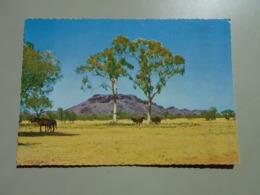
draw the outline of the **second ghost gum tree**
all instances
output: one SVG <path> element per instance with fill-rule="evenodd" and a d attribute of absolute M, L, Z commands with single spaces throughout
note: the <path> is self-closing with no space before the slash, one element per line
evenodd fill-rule
<path fill-rule="evenodd" d="M 112 91 L 113 103 L 114 107 L 113 108 L 113 123 L 116 124 L 117 120 L 117 84 L 119 77 L 128 76 L 128 69 L 132 69 L 135 67 L 126 61 L 127 55 L 130 51 L 129 49 L 131 45 L 129 39 L 123 36 L 117 36 L 112 43 L 112 47 L 108 48 L 101 52 L 93 55 L 89 57 L 87 61 L 87 65 L 77 67 L 76 72 L 77 74 L 90 72 L 95 76 L 99 76 L 107 80 L 103 83 L 98 86 L 104 88 L 105 90 L 109 89 Z M 88 88 L 93 89 L 93 86 L 91 85 L 87 75 L 82 78 L 83 85 L 88 84 Z M 108 85 L 106 81 L 110 83 Z"/>
<path fill-rule="evenodd" d="M 110 81 L 110 85 L 106 83 L 99 85 L 105 89 L 111 89 L 113 96 L 114 105 L 113 112 L 113 122 L 116 123 L 117 101 L 117 82 L 119 77 L 129 76 L 130 80 L 132 80 L 134 84 L 134 88 L 139 87 L 144 93 L 147 98 L 148 102 L 147 122 L 150 123 L 150 121 L 152 110 L 152 103 L 153 99 L 156 95 L 161 93 L 162 88 L 166 85 L 167 80 L 176 74 L 180 74 L 183 75 L 185 71 L 185 59 L 180 55 L 173 55 L 171 51 L 159 42 L 153 40 L 137 39 L 136 41 L 132 42 L 127 38 L 123 36 L 117 36 L 112 43 L 112 47 L 106 49 L 102 52 L 90 56 L 87 61 L 87 65 L 77 67 L 76 73 L 85 73 L 90 72 L 95 76 L 99 76 L 105 78 Z M 128 71 L 134 68 L 134 66 L 126 61 L 127 56 L 133 57 L 139 66 L 136 75 L 130 75 Z M 90 84 L 88 77 L 84 76 L 82 80 L 83 84 L 89 84 L 87 88 L 94 88 Z"/>
<path fill-rule="evenodd" d="M 153 40 L 137 39 L 133 44 L 134 49 L 132 54 L 137 61 L 139 65 L 139 69 L 137 73 L 134 77 L 129 78 L 134 81 L 134 89 L 137 86 L 142 90 L 147 98 L 148 102 L 147 122 L 150 123 L 150 121 L 152 110 L 152 103 L 153 99 L 156 95 L 161 93 L 162 88 L 166 85 L 167 80 L 176 74 L 180 74 L 183 75 L 185 71 L 185 59 L 180 55 L 176 55 L 174 56 L 170 50 L 162 45 L 161 43 Z"/>

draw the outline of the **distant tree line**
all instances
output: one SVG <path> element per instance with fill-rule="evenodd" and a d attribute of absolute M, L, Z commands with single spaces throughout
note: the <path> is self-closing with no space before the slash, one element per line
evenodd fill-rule
<path fill-rule="evenodd" d="M 57 112 L 48 111 L 42 114 L 41 116 L 42 118 L 59 120 L 59 121 L 64 123 L 67 122 L 73 123 L 76 120 L 86 121 L 87 120 L 110 120 L 113 115 L 113 111 L 110 112 L 112 113 L 102 114 L 77 114 L 73 112 L 66 110 L 62 108 L 58 108 Z M 224 118 L 227 120 L 233 119 L 234 121 L 236 116 L 234 111 L 229 109 L 224 110 L 219 113 L 218 113 L 216 108 L 215 107 L 211 107 L 210 109 L 202 111 L 200 114 L 191 113 L 189 114 L 172 114 L 168 112 L 165 112 L 161 114 L 153 114 L 152 113 L 151 118 L 155 117 L 159 117 L 162 119 L 172 119 L 185 118 L 190 119 L 203 118 L 206 120 L 216 120 L 216 118 Z M 121 111 L 120 109 L 117 109 L 117 118 L 118 120 L 123 119 L 129 119 L 129 120 L 133 117 L 137 117 L 135 118 L 146 116 L 146 113 L 140 114 L 133 114 Z M 24 112 L 20 114 L 20 119 L 23 120 L 27 120 L 29 121 L 38 116 L 36 114 L 32 114 L 29 112 L 25 110 Z"/>
<path fill-rule="evenodd" d="M 28 111 L 29 110 L 25 110 L 21 113 L 20 114 L 20 120 L 23 121 L 31 121 L 35 118 L 39 118 L 52 119 L 59 120 L 61 122 L 68 122 L 72 123 L 76 120 L 81 120 L 77 117 L 79 116 L 75 113 L 67 110 L 63 110 L 63 108 L 60 108 L 56 111 L 58 112 L 49 111 L 43 112 L 40 117 L 35 113 L 33 114 Z"/>

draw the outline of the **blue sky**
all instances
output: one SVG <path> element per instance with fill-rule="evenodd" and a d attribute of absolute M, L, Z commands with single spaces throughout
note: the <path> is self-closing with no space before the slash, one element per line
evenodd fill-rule
<path fill-rule="evenodd" d="M 27 19 L 25 23 L 24 36 L 24 40 L 32 42 L 35 48 L 41 50 L 52 50 L 59 60 L 61 64 L 63 78 L 56 83 L 54 90 L 49 97 L 53 102 L 53 111 L 60 107 L 65 109 L 82 102 L 96 94 L 110 94 L 110 92 L 100 88 L 93 91 L 88 90 L 84 91 L 80 90 L 82 76 L 75 73 L 75 68 L 80 65 L 85 65 L 88 58 L 92 55 L 103 50 L 111 45 L 112 40 L 118 35 L 122 35 L 127 37 L 133 41 L 137 38 L 141 38 L 158 41 L 171 50 L 174 55 L 179 54 L 185 58 L 185 72 L 184 76 L 177 75 L 170 79 L 160 94 L 154 98 L 154 102 L 165 107 L 174 106 L 178 108 L 199 109 L 208 109 L 211 107 L 215 107 L 220 111 L 227 109 L 235 110 L 233 90 L 231 50 L 231 42 L 230 21 L 225 19 L 213 20 L 185 19 Z M 125 94 L 133 94 L 143 99 L 146 99 L 142 91 L 139 89 L 134 90 L 131 82 L 124 78 L 118 80 L 118 93 Z M 91 81 L 94 84 L 99 82 L 101 78 L 95 78 Z"/>

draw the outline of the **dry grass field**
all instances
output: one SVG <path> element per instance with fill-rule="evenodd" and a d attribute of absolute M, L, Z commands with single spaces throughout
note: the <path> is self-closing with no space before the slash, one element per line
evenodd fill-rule
<path fill-rule="evenodd" d="M 39 127 L 25 122 L 21 124 L 18 133 L 17 162 L 17 166 L 39 166 L 54 165 L 58 166 L 63 165 L 90 165 L 94 166 L 103 165 L 150 165 L 207 164 L 237 164 L 239 161 L 237 137 L 236 122 L 232 120 L 218 119 L 214 121 L 207 121 L 204 119 L 177 119 L 173 120 L 163 120 L 161 125 L 149 125 L 145 124 L 139 125 L 135 125 L 129 120 L 120 120 L 117 125 L 110 124 L 110 121 L 77 121 L 73 123 L 58 123 L 58 129 L 53 133 L 39 132 Z"/>

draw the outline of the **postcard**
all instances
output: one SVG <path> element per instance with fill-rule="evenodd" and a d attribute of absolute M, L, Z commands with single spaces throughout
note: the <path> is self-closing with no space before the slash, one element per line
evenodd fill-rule
<path fill-rule="evenodd" d="M 30 166 L 146 166 L 209 165 L 235 165 L 239 163 L 239 157 L 235 102 L 233 87 L 232 69 L 231 20 L 227 19 L 50 19 L 33 18 L 25 20 L 24 31 L 20 102 L 20 113 L 17 143 L 17 154 L 16 163 L 17 167 Z"/>

